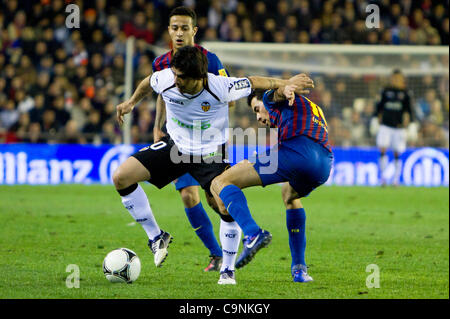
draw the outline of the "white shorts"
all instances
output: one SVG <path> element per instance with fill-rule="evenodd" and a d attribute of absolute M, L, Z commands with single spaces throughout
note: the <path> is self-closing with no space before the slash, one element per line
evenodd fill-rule
<path fill-rule="evenodd" d="M 399 153 L 403 153 L 406 148 L 406 143 L 407 137 L 405 128 L 394 128 L 384 125 L 380 125 L 377 135 L 376 142 L 378 148 L 392 149 L 395 152 Z"/>

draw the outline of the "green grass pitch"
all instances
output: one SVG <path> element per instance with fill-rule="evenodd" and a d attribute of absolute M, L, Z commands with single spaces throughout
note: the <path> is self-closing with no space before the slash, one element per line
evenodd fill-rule
<path fill-rule="evenodd" d="M 290 275 L 290 255 L 280 186 L 244 190 L 256 222 L 273 233 L 272 245 L 259 252 L 251 263 L 236 273 L 237 286 L 217 286 L 218 274 L 202 272 L 208 261 L 208 253 L 194 233 L 185 215 L 180 198 L 172 185 L 160 191 L 146 183 L 145 188 L 160 227 L 174 235 L 174 240 L 169 249 L 169 255 L 162 268 L 155 268 L 144 232 L 123 207 L 119 197 L 112 186 L 91 185 L 33 186 L 0 186 L 0 298 L 187 298 L 191 299 L 226 298 L 278 299 L 343 298 L 449 298 L 449 188 L 415 188 L 321 187 L 303 200 L 307 215 L 307 247 L 306 256 L 314 282 L 304 284 L 292 283 Z M 126 247 L 135 251 L 141 259 L 142 267 L 140 278 L 131 285 L 109 283 L 104 277 L 101 266 L 104 257 L 109 251 L 119 247 Z M 66 288 L 66 267 L 70 264 L 78 264 L 81 277 L 80 288 Z M 379 267 L 380 288 L 366 288 L 366 279 L 370 274 L 365 267 L 373 263 Z M 218 235 L 219 217 L 208 206 L 207 210 Z"/>

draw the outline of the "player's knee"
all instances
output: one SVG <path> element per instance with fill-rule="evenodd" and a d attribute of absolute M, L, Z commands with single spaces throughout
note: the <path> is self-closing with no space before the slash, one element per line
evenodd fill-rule
<path fill-rule="evenodd" d="M 224 187 L 226 185 L 226 181 L 225 178 L 220 175 L 216 177 L 215 177 L 211 183 L 210 190 L 212 193 L 218 196 L 219 196 L 221 191 Z"/>
<path fill-rule="evenodd" d="M 129 179 L 120 168 L 119 168 L 115 170 L 112 177 L 113 182 L 117 190 L 122 189 L 123 189 L 129 186 L 134 183 L 129 181 Z"/>
<path fill-rule="evenodd" d="M 297 193 L 293 191 L 291 187 L 287 184 L 284 184 L 282 188 L 282 199 L 286 209 L 293 209 L 302 208 L 301 203 L 301 202 Z"/>
<path fill-rule="evenodd" d="M 195 206 L 200 202 L 200 198 L 198 192 L 196 188 L 188 187 L 180 190 L 180 195 L 182 199 L 183 203 L 186 208 L 191 208 Z"/>

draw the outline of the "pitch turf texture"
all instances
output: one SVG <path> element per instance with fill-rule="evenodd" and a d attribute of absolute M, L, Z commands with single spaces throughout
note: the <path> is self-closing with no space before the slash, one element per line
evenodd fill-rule
<path fill-rule="evenodd" d="M 449 298 L 449 188 L 411 188 L 321 187 L 303 201 L 307 214 L 307 249 L 306 256 L 314 282 L 306 284 L 292 283 L 290 275 L 290 254 L 280 187 L 276 185 L 264 189 L 256 188 L 244 190 L 256 222 L 273 233 L 273 240 L 270 246 L 260 251 L 252 262 L 237 272 L 237 286 L 218 286 L 218 272 L 206 273 L 202 271 L 208 261 L 208 253 L 194 233 L 185 215 L 179 195 L 171 185 L 160 191 L 148 184 L 143 187 L 150 199 L 153 210 L 160 226 L 175 237 L 169 249 L 169 255 L 162 268 L 155 268 L 144 232 L 123 207 L 119 197 L 112 186 L 89 186 L 75 185 L 53 186 L 0 186 L 0 298 L 226 298 L 286 299 L 307 298 Z M 102 261 L 108 251 L 120 247 L 126 247 L 135 251 L 141 259 L 142 271 L 137 281 L 130 285 L 108 283 L 102 272 Z M 79 266 L 81 278 L 80 288 L 66 288 L 66 267 L 71 263 Z M 366 277 L 372 274 L 365 271 L 369 264 L 377 264 L 380 272 L 380 288 L 366 288 Z M 207 210 L 218 235 L 219 217 L 208 206 Z"/>

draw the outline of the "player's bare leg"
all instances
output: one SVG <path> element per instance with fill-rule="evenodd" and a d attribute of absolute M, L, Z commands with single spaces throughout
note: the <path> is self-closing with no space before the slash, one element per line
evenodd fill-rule
<path fill-rule="evenodd" d="M 306 214 L 299 197 L 298 193 L 291 187 L 289 183 L 284 183 L 282 187 L 282 198 L 286 208 L 286 223 L 289 239 L 289 245 L 292 259 L 291 266 L 291 274 L 294 282 L 309 282 L 313 280 L 311 276 L 308 275 L 307 270 L 307 266 L 305 260 L 306 236 Z"/>
<path fill-rule="evenodd" d="M 242 229 L 245 235 L 244 240 L 244 250 L 238 258 L 236 264 L 236 268 L 242 267 L 249 263 L 260 249 L 270 244 L 272 236 L 269 232 L 261 229 L 253 219 L 248 208 L 246 198 L 240 189 L 252 186 L 262 185 L 262 182 L 252 163 L 246 161 L 242 161 L 215 178 L 212 182 L 211 191 L 218 203 L 223 202 L 219 205 L 222 211 L 225 206 L 226 211 L 223 213 L 229 213 L 236 221 Z"/>
<path fill-rule="evenodd" d="M 138 182 L 145 181 L 150 179 L 150 172 L 142 165 L 140 161 L 133 157 L 130 157 L 117 168 L 113 175 L 113 181 L 116 188 L 122 199 L 122 203 L 131 215 L 143 228 L 147 234 L 149 240 L 148 244 L 154 255 L 154 262 L 157 267 L 161 266 L 168 254 L 167 248 L 172 239 L 170 234 L 161 230 L 158 225 L 153 215 L 151 207 L 147 197 L 144 191 Z"/>
<path fill-rule="evenodd" d="M 198 190 L 199 186 L 189 186 L 180 190 L 180 194 L 183 204 L 185 208 L 191 208 L 199 204 L 200 202 L 200 198 Z"/>
<path fill-rule="evenodd" d="M 211 185 L 211 192 L 219 203 L 221 202 L 219 194 L 223 188 L 231 184 L 236 186 L 241 189 L 253 186 L 261 186 L 262 182 L 259 175 L 253 167 L 253 164 L 247 160 L 243 160 L 235 165 L 231 168 L 225 171 L 214 179 Z"/>
<path fill-rule="evenodd" d="M 287 210 L 288 209 L 299 209 L 303 208 L 302 204 L 300 200 L 299 196 L 296 191 L 292 188 L 288 182 L 287 182 L 283 184 L 282 189 L 282 196 L 283 202 Z"/>

